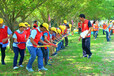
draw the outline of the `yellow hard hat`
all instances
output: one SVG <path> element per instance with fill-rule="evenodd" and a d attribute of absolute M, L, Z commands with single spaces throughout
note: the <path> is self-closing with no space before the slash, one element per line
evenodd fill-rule
<path fill-rule="evenodd" d="M 24 23 L 30 27 L 30 25 L 26 22 Z"/>
<path fill-rule="evenodd" d="M 64 20 L 64 23 L 67 23 L 67 20 Z"/>
<path fill-rule="evenodd" d="M 47 23 L 43 23 L 42 26 L 46 28 L 47 31 L 49 31 L 49 25 Z"/>
<path fill-rule="evenodd" d="M 4 23 L 3 22 L 3 19 L 1 17 L 0 19 L 0 24 Z"/>
<path fill-rule="evenodd" d="M 112 21 L 111 19 L 110 22 Z"/>
<path fill-rule="evenodd" d="M 70 29 L 72 26 L 70 23 L 69 25 Z"/>
<path fill-rule="evenodd" d="M 61 34 L 61 30 L 59 29 L 57 29 L 57 31 L 60 35 Z"/>
<path fill-rule="evenodd" d="M 104 21 L 103 23 L 105 23 Z"/>
<path fill-rule="evenodd" d="M 26 23 L 19 23 L 19 27 L 23 26 L 21 27 L 28 27 L 24 24 Z"/>
<path fill-rule="evenodd" d="M 57 31 L 55 27 L 51 27 L 51 30 L 57 33 Z"/>
<path fill-rule="evenodd" d="M 62 31 L 63 33 L 65 29 L 65 26 L 60 25 L 59 27 Z"/>

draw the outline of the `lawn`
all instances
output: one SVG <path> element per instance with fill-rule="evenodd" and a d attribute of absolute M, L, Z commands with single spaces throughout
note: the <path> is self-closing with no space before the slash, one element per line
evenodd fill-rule
<path fill-rule="evenodd" d="M 28 72 L 25 68 L 27 64 L 28 60 L 30 56 L 27 50 L 27 57 L 26 55 L 23 63 L 24 67 L 17 70 L 13 70 L 13 59 L 14 53 L 10 50 L 7 49 L 6 52 L 6 57 L 5 62 L 6 60 L 6 65 L 1 65 L 0 63 L 0 76 L 114 76 L 114 35 L 112 35 L 111 40 L 111 42 L 107 42 L 106 40 L 106 36 L 104 35 L 102 35 L 102 30 L 100 30 L 99 33 L 97 40 L 94 40 L 93 35 L 91 38 L 91 48 L 92 54 L 93 52 L 92 58 L 88 59 L 89 58 L 83 58 L 82 55 L 81 40 L 80 42 L 78 41 L 79 35 L 77 34 L 72 35 L 74 36 L 69 36 L 69 46 L 64 49 L 59 51 L 57 56 L 53 57 L 52 56 L 53 62 L 52 66 L 46 66 L 47 69 L 48 67 L 48 71 L 42 71 L 38 72 L 37 64 L 37 60 L 36 59 L 33 65 L 33 68 L 35 72 L 31 73 Z M 1 57 L 1 53 L 0 55 Z"/>

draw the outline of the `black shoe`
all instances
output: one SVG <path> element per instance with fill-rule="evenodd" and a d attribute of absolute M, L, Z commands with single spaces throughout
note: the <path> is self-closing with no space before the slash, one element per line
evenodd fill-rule
<path fill-rule="evenodd" d="M 2 65 L 6 65 L 5 62 L 2 62 Z"/>

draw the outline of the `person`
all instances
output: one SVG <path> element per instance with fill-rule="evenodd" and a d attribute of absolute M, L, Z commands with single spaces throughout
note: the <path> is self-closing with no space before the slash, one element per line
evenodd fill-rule
<path fill-rule="evenodd" d="M 5 65 L 5 60 L 4 62 L 5 58 L 5 51 L 8 44 L 8 38 L 9 40 L 12 36 L 12 32 L 8 26 L 4 25 L 4 22 L 2 18 L 0 18 L 0 42 L 1 56 L 1 61 L 2 65 Z M 9 35 L 9 36 L 8 37 L 8 35 Z"/>
<path fill-rule="evenodd" d="M 39 42 L 46 45 L 48 44 L 46 43 L 43 41 L 42 42 L 43 33 L 45 30 L 44 26 L 47 24 L 44 23 L 39 26 L 41 27 L 34 28 L 31 32 L 30 39 L 26 42 L 28 43 L 27 46 L 28 49 L 30 54 L 31 55 L 27 65 L 26 68 L 29 72 L 34 72 L 33 68 L 32 70 L 32 65 L 34 61 L 36 58 L 36 56 L 38 56 L 38 60 L 37 58 L 38 64 L 38 71 L 42 70 L 46 70 L 44 71 L 48 70 L 48 69 L 44 67 L 43 62 L 43 51 L 40 46 L 39 48 L 36 46 L 39 46 L 38 42 L 39 44 Z"/>
<path fill-rule="evenodd" d="M 70 28 L 68 24 L 66 24 L 66 29 L 64 31 L 64 35 L 66 35 L 65 40 L 65 47 L 69 46 L 68 45 L 68 38 L 67 34 L 68 36 L 67 30 Z"/>
<path fill-rule="evenodd" d="M 65 27 L 62 25 L 60 25 L 59 28 L 61 31 L 61 36 L 64 37 L 64 33 Z M 64 49 L 65 48 L 64 44 L 64 40 L 62 40 L 61 45 L 61 49 Z"/>
<path fill-rule="evenodd" d="M 96 20 L 93 25 L 93 36 L 95 37 L 95 41 L 96 40 L 98 33 L 99 28 L 97 22 L 96 24 Z"/>
<path fill-rule="evenodd" d="M 82 32 L 83 32 L 87 30 L 88 31 L 84 38 L 83 39 L 80 34 L 79 40 L 79 42 L 81 38 L 82 38 L 82 44 L 83 53 L 83 57 L 87 57 L 87 54 L 89 59 L 90 57 L 91 59 L 92 53 L 90 49 L 90 44 L 91 30 L 92 26 L 89 20 L 85 19 L 85 15 L 84 14 L 80 14 L 79 16 L 81 21 L 82 21 Z"/>
<path fill-rule="evenodd" d="M 102 26 L 103 30 L 103 35 L 105 35 L 105 30 L 107 26 L 104 21 Z"/>
<path fill-rule="evenodd" d="M 38 27 L 38 23 L 35 19 L 33 26 L 33 28 L 37 28 Z"/>
<path fill-rule="evenodd" d="M 44 32 L 43 30 L 43 37 L 42 38 L 44 39 L 41 39 L 45 41 L 44 42 L 48 43 L 52 43 L 50 42 L 50 38 L 49 25 L 47 23 L 43 23 L 42 26 L 45 30 Z M 45 65 L 53 65 L 49 63 L 48 64 L 49 56 L 49 47 L 44 47 L 42 48 L 43 54 L 43 56 L 45 60 Z"/>
<path fill-rule="evenodd" d="M 79 21 L 78 24 L 78 34 L 82 33 L 81 32 L 81 21 Z"/>
<path fill-rule="evenodd" d="M 29 25 L 26 21 L 25 23 L 26 27 L 25 29 L 26 33 L 26 39 L 28 40 L 31 32 L 30 25 L 30 23 Z"/>
<path fill-rule="evenodd" d="M 111 25 L 112 21 L 109 21 L 109 23 L 107 27 L 105 28 L 106 34 L 106 38 L 107 42 L 109 42 L 111 37 L 110 34 L 110 29 L 112 25 L 112 23 Z"/>
<path fill-rule="evenodd" d="M 67 25 L 67 20 L 62 21 L 64 22 L 63 25 Z"/>
<path fill-rule="evenodd" d="M 13 45 L 14 56 L 13 65 L 13 69 L 17 69 L 20 67 L 17 67 L 17 61 L 18 57 L 18 53 L 20 53 L 20 58 L 18 66 L 19 65 L 21 67 L 23 67 L 22 63 L 24 59 L 24 53 L 26 45 L 25 46 L 26 42 L 26 32 L 24 31 L 26 26 L 24 23 L 19 23 L 19 29 L 14 32 L 13 37 L 13 42 L 14 40 Z"/>

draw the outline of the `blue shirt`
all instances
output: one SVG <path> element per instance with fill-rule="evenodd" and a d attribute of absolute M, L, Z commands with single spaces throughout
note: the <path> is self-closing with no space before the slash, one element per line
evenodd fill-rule
<path fill-rule="evenodd" d="M 112 26 L 112 24 L 109 24 L 109 25 L 106 30 L 108 32 L 109 32 L 109 28 L 113 27 Z"/>
<path fill-rule="evenodd" d="M 9 36 L 10 34 L 11 36 L 12 32 L 8 26 L 7 32 Z M 2 44 L 2 47 L 5 47 L 9 44 L 7 43 L 5 44 L 1 43 L 0 41 L 0 44 Z M 0 29 L 5 27 L 5 25 L 3 25 Z"/>
<path fill-rule="evenodd" d="M 35 38 L 36 34 L 37 36 L 37 31 L 36 30 L 32 30 L 31 33 L 30 38 L 36 39 Z M 27 44 L 27 46 L 33 46 L 33 45 L 30 40 L 31 39 L 28 39 Z M 42 32 L 39 28 L 38 26 L 37 29 L 41 32 Z M 42 37 L 41 36 L 41 38 L 42 38 Z"/>
<path fill-rule="evenodd" d="M 21 32 L 18 28 L 18 30 L 15 30 L 20 34 L 22 34 L 24 31 Z M 14 32 L 13 37 L 13 38 L 17 39 L 17 36 Z M 17 44 L 13 43 L 13 47 L 18 47 Z M 26 35 L 25 36 L 26 38 Z"/>

